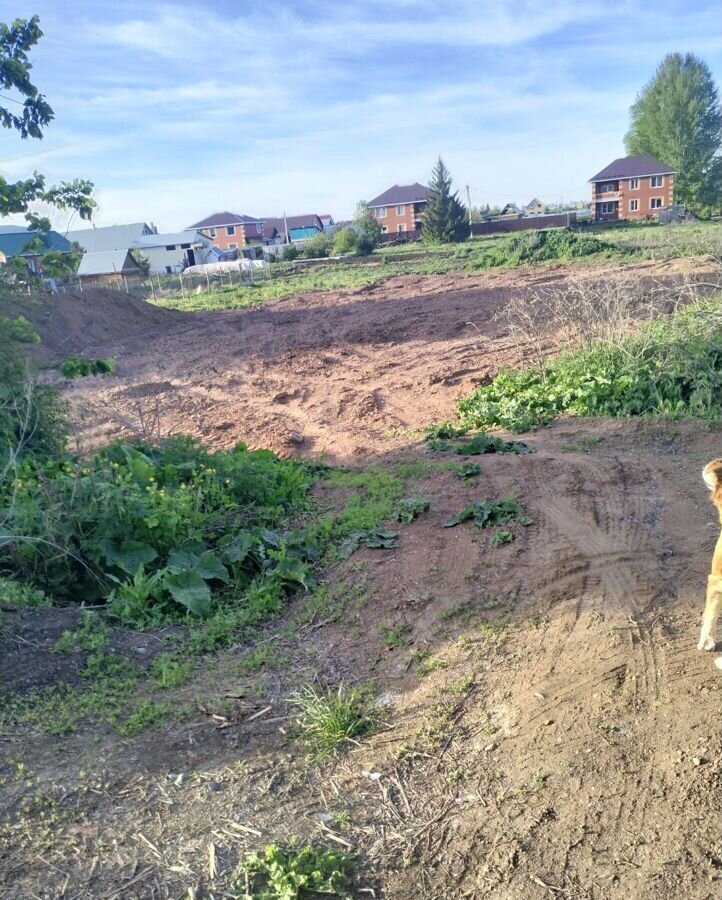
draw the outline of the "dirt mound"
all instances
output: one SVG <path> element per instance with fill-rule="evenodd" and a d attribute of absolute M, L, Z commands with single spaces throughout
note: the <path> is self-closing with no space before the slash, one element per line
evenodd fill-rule
<path fill-rule="evenodd" d="M 43 351 L 52 355 L 80 353 L 88 346 L 116 341 L 125 337 L 142 335 L 160 329 L 164 330 L 185 318 L 183 313 L 158 307 L 120 291 L 104 288 L 93 288 L 66 294 L 61 294 L 37 300 L 31 299 L 0 304 L 0 314 L 14 316 L 21 314 L 31 321 L 41 335 Z"/>

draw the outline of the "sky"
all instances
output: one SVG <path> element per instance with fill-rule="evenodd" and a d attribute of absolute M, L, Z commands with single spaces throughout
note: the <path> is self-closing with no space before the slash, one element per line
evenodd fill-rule
<path fill-rule="evenodd" d="M 39 14 L 44 36 L 31 53 L 34 81 L 56 112 L 43 141 L 23 141 L 13 132 L 0 130 L 0 175 L 11 181 L 39 170 L 51 181 L 83 177 L 96 184 L 97 225 L 148 221 L 164 232 L 184 228 L 218 210 L 269 218 L 283 214 L 330 213 L 337 219 L 350 218 L 359 199 L 370 199 L 392 185 L 427 181 L 436 158 L 441 154 L 463 196 L 468 184 L 473 205 L 587 199 L 589 177 L 623 153 L 629 106 L 667 52 L 695 52 L 707 62 L 718 82 L 722 80 L 722 17 L 718 0 L 358 0 L 286 0 L 272 5 L 233 0 L 159 2 L 76 0 L 3 0 L 0 21 Z"/>

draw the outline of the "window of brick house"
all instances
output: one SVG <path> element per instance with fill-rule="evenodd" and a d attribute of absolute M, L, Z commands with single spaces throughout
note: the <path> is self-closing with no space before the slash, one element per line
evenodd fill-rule
<path fill-rule="evenodd" d="M 631 212 L 638 211 L 638 207 L 639 201 L 636 199 L 634 199 L 629 201 L 629 211 Z"/>
<path fill-rule="evenodd" d="M 237 249 L 237 244 L 235 243 L 229 243 L 228 245 L 228 249 Z"/>
<path fill-rule="evenodd" d="M 616 204 L 613 202 L 607 202 L 599 204 L 599 212 L 602 214 L 613 214 L 616 210 Z"/>
<path fill-rule="evenodd" d="M 216 236 L 216 230 L 215 228 L 211 228 L 210 227 L 209 232 L 211 238 L 215 238 Z"/>
<path fill-rule="evenodd" d="M 661 209 L 663 206 L 663 199 L 659 197 L 650 199 L 650 209 Z"/>
<path fill-rule="evenodd" d="M 226 226 L 226 231 L 227 235 L 231 236 L 235 234 L 235 227 L 233 226 Z"/>
<path fill-rule="evenodd" d="M 405 212 L 405 205 L 397 205 L 396 208 L 396 212 L 397 216 L 403 216 Z"/>
<path fill-rule="evenodd" d="M 406 231 L 406 225 L 402 223 L 397 225 L 397 232 L 401 233 Z"/>
<path fill-rule="evenodd" d="M 387 214 L 387 212 L 386 207 L 379 207 L 376 211 L 376 217 L 379 218 L 385 218 Z"/>
<path fill-rule="evenodd" d="M 659 175 L 650 177 L 650 187 L 654 188 L 658 188 L 663 186 L 663 180 L 664 182 L 663 176 Z"/>
<path fill-rule="evenodd" d="M 637 190 L 639 187 L 639 179 L 637 178 L 631 178 L 633 179 L 629 179 L 629 189 L 632 190 Z"/>

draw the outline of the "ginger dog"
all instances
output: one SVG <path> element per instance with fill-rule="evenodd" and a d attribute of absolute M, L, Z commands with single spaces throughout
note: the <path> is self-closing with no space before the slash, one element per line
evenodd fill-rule
<path fill-rule="evenodd" d="M 705 606 L 698 649 L 703 650 L 714 650 L 716 645 L 715 636 L 715 631 L 722 604 L 722 529 L 714 551 L 708 583 Z M 716 459 L 707 464 L 703 471 L 703 478 L 712 493 L 712 502 L 717 507 L 722 527 L 722 459 Z M 722 670 L 722 656 L 714 662 Z"/>

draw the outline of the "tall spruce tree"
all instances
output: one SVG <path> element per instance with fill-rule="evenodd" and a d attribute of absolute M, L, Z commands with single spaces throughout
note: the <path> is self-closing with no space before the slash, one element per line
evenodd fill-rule
<path fill-rule="evenodd" d="M 674 168 L 677 173 L 675 181 L 675 201 L 683 203 L 699 213 L 720 208 L 722 197 L 722 112 L 718 91 L 708 66 L 693 54 L 671 53 L 664 58 L 653 77 L 643 89 L 630 111 L 631 121 L 625 140 L 626 151 L 631 155 L 647 154 Z"/>
<path fill-rule="evenodd" d="M 463 241 L 468 235 L 468 216 L 465 208 L 460 201 L 456 192 L 452 193 L 452 178 L 440 156 L 432 172 L 426 206 L 422 219 L 423 224 L 422 233 L 423 240 L 428 243 L 442 243 Z"/>

